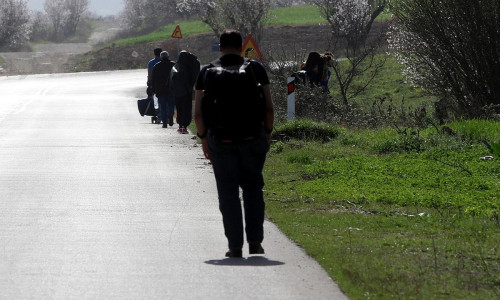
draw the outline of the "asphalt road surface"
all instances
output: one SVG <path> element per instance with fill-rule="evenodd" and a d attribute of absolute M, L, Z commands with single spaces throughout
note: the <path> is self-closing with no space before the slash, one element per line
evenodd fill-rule
<path fill-rule="evenodd" d="M 273 224 L 266 222 L 264 247 L 267 255 L 248 257 L 246 248 L 243 259 L 225 259 L 226 241 L 219 212 L 213 173 L 191 135 L 181 135 L 176 132 L 177 127 L 165 129 L 138 114 L 136 100 L 145 94 L 146 70 L 93 73 L 0 77 L 0 299 L 347 299 L 319 265 L 277 230 Z"/>

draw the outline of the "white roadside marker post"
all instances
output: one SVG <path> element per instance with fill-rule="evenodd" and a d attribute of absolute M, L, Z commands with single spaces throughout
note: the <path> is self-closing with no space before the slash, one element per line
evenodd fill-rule
<path fill-rule="evenodd" d="M 295 118 L 295 77 L 289 77 L 287 78 L 288 88 L 287 107 L 287 112 L 288 120 L 291 120 Z"/>

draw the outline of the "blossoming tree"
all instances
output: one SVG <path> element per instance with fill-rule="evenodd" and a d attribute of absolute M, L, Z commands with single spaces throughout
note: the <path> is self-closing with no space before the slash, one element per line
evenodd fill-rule
<path fill-rule="evenodd" d="M 482 117 L 495 112 L 500 114 L 500 2 L 496 0 L 443 0 L 439 1 L 419 0 L 399 0 L 393 9 L 397 23 L 391 31 L 390 38 L 390 45 L 397 58 L 405 67 L 404 71 L 409 81 L 425 89 L 441 99 L 436 106 L 437 110 L 446 110 L 461 117 L 471 118 Z M 437 112 L 441 115 L 446 112 Z"/>
<path fill-rule="evenodd" d="M 15 47 L 21 45 L 28 40 L 30 31 L 29 26 L 29 12 L 25 1 L 15 0 L 0 0 L 0 48 Z"/>
<path fill-rule="evenodd" d="M 383 25 L 377 32 L 372 32 L 372 26 L 377 18 L 389 4 L 389 0 L 311 0 L 319 9 L 330 25 L 332 33 L 330 50 L 334 53 L 337 58 L 331 65 L 334 77 L 344 105 L 348 106 L 353 98 L 362 93 L 371 82 L 385 62 L 385 60 L 377 60 L 376 56 L 383 41 L 385 34 L 385 29 Z M 355 86 L 352 85 L 354 79 L 364 77 L 364 80 Z M 363 74 L 367 76 L 359 76 Z"/>
<path fill-rule="evenodd" d="M 256 0 L 252 1 L 244 0 L 216 0 L 212 1 L 198 0 L 180 0 L 177 4 L 177 9 L 181 12 L 189 12 L 197 14 L 203 22 L 210 26 L 216 36 L 219 37 L 222 32 L 225 28 L 230 28 L 238 30 L 245 36 L 251 33 L 258 43 L 263 35 L 264 22 L 271 7 L 271 0 Z"/>

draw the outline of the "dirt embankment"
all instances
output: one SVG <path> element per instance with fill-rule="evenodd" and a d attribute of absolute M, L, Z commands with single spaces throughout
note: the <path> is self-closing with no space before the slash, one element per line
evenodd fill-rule
<path fill-rule="evenodd" d="M 164 41 L 156 43 L 151 43 L 123 46 L 112 46 L 83 54 L 78 59 L 78 63 L 69 67 L 68 71 L 98 71 L 141 68 L 146 68 L 147 62 L 153 57 L 152 50 L 158 46 L 169 52 L 172 60 L 176 60 L 178 51 L 177 40 L 169 39 Z M 289 26 L 271 27 L 266 29 L 264 39 L 260 42 L 259 47 L 263 53 L 271 54 L 281 58 L 284 52 L 289 53 L 286 55 L 298 55 L 305 56 L 310 51 L 324 51 L 329 48 L 328 34 L 330 27 L 326 25 L 308 25 L 306 26 Z M 202 64 L 207 63 L 219 57 L 217 48 L 213 49 L 213 44 L 218 42 L 212 33 L 208 33 L 189 36 L 179 41 L 181 50 L 187 50 L 197 55 Z"/>

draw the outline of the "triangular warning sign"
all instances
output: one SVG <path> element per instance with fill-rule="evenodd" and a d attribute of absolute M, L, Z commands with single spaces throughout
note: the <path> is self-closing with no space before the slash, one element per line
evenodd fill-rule
<path fill-rule="evenodd" d="M 245 40 L 243 44 L 241 56 L 245 58 L 248 58 L 258 60 L 262 60 L 262 55 L 259 48 L 258 48 L 257 44 L 251 34 L 249 34 Z"/>
<path fill-rule="evenodd" d="M 171 36 L 172 38 L 176 38 L 180 39 L 184 38 L 182 36 L 181 30 L 179 25 L 177 25 L 174 31 Z"/>

